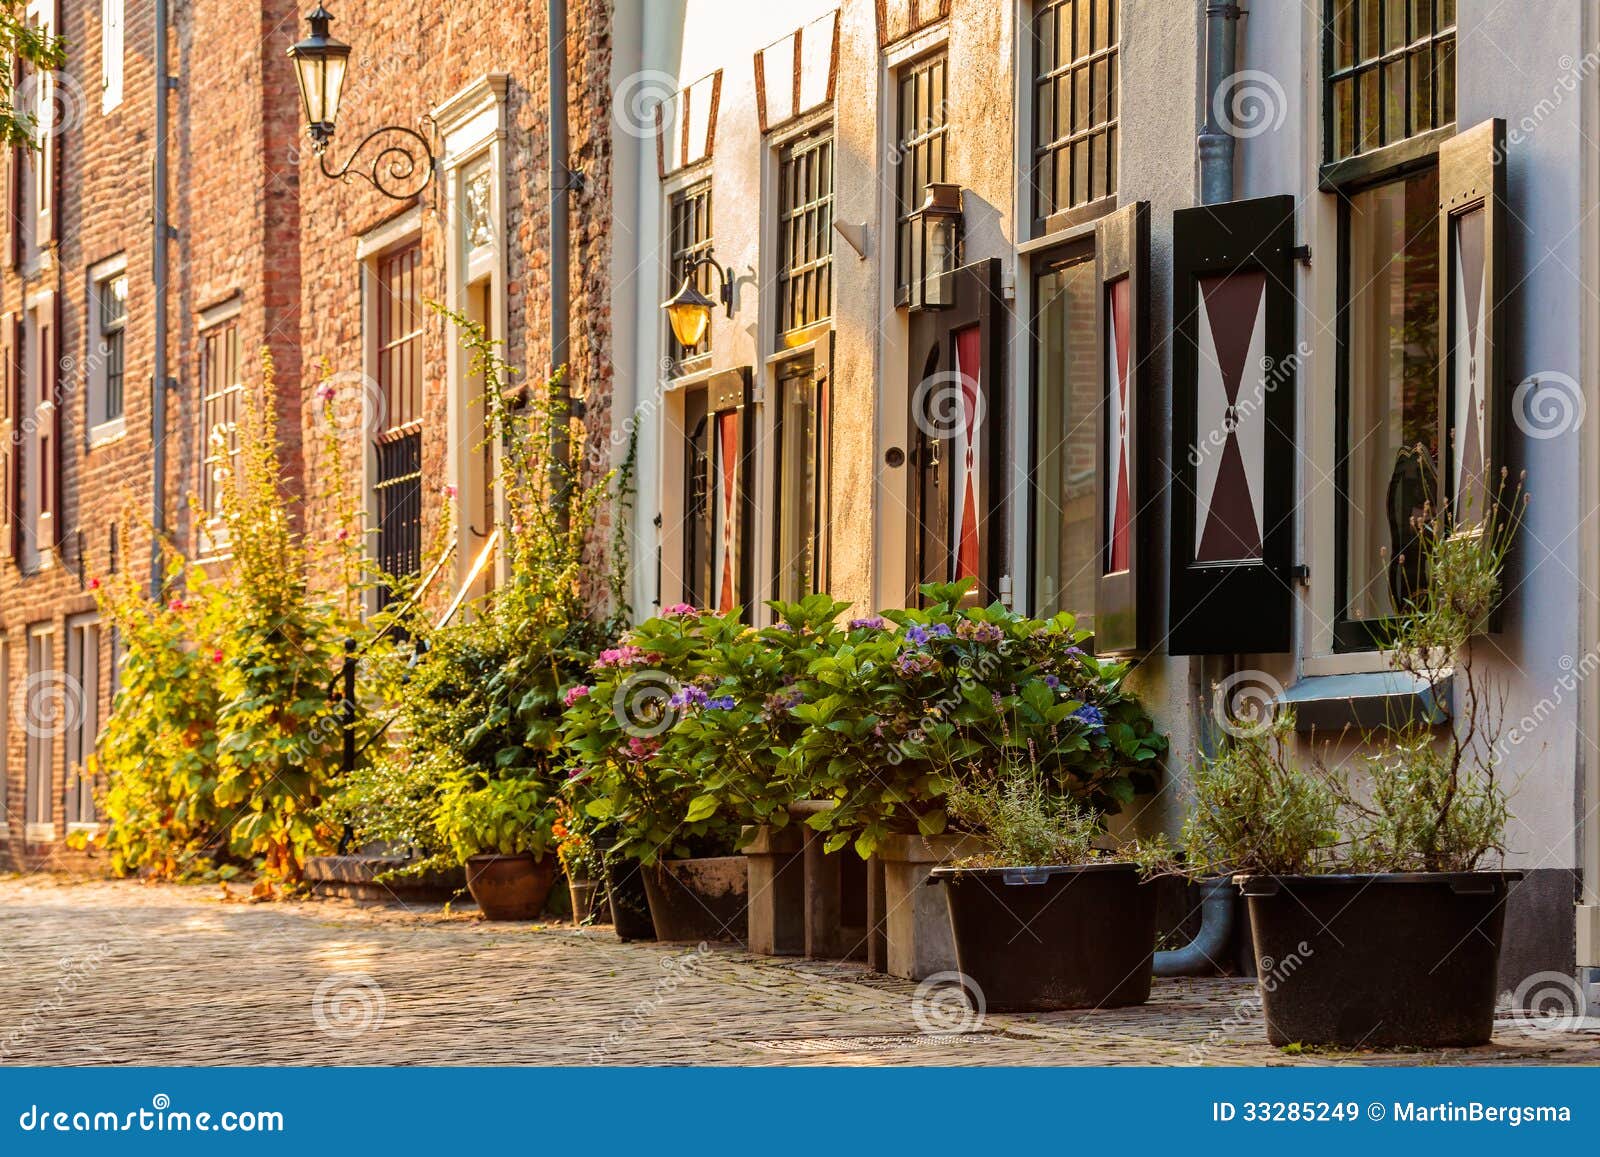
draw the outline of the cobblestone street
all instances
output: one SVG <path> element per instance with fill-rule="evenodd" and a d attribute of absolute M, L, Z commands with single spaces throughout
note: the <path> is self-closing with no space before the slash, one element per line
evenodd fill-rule
<path fill-rule="evenodd" d="M 963 1016 L 941 1002 L 917 1001 L 915 985 L 878 977 L 856 966 L 753 957 L 731 949 L 618 943 L 608 929 L 485 924 L 472 911 L 450 913 L 441 908 L 362 907 L 339 901 L 256 905 L 212 887 L 164 887 L 37 876 L 0 879 L 0 1057 L 6 1064 L 958 1064 L 1007 1065 L 1433 1063 L 1600 1063 L 1600 1031 L 1558 1032 L 1505 1019 L 1490 1048 L 1450 1053 L 1292 1055 L 1265 1045 L 1248 981 L 1158 981 L 1149 1006 L 1082 1014 Z"/>

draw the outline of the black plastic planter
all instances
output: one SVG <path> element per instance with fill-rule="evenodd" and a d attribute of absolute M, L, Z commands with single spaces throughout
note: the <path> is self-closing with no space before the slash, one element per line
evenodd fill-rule
<path fill-rule="evenodd" d="M 652 940 L 656 938 L 640 864 L 635 860 L 608 856 L 606 865 L 607 900 L 615 933 L 622 940 Z"/>
<path fill-rule="evenodd" d="M 990 869 L 939 867 L 932 870 L 929 882 L 945 884 L 959 969 L 980 991 L 987 1011 L 1013 1012 L 1125 1006 L 1144 1003 L 1149 998 L 1156 927 L 1155 889 L 1141 883 L 1137 868 L 1128 864 L 1092 864 L 1086 865 Z"/>
<path fill-rule="evenodd" d="M 1275 1045 L 1297 1043 L 1349 1048 L 1458 1047 L 1488 1044 L 1492 1034 L 1505 899 L 1516 872 L 1237 877 L 1248 903 L 1268 1040 Z"/>
<path fill-rule="evenodd" d="M 745 855 L 659 860 L 653 867 L 641 869 L 657 940 L 672 942 L 716 941 L 746 941 L 747 935 L 748 867 Z"/>

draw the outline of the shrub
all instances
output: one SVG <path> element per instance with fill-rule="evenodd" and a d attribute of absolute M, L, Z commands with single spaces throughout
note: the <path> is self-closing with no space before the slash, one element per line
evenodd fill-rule
<path fill-rule="evenodd" d="M 420 872 L 484 852 L 544 852 L 551 847 L 566 759 L 559 747 L 563 702 L 616 628 L 596 617 L 583 595 L 588 549 L 601 514 L 612 502 L 621 510 L 631 484 L 632 456 L 621 469 L 587 480 L 562 447 L 583 445 L 583 430 L 562 396 L 559 377 L 514 391 L 515 372 L 478 324 L 442 310 L 456 325 L 485 389 L 491 439 L 501 447 L 499 479 L 506 506 L 498 528 L 506 562 L 506 581 L 446 627 L 417 630 L 422 646 L 414 658 L 397 654 L 392 672 L 394 745 L 368 768 L 352 778 L 329 810 L 365 841 L 392 843 L 413 853 L 405 873 Z M 624 585 L 614 574 L 610 587 L 616 594 Z"/>
<path fill-rule="evenodd" d="M 1025 750 L 1072 797 L 1096 813 L 1118 809 L 1152 784 L 1154 763 L 1166 746 L 1144 709 L 1121 688 L 1127 665 L 1098 660 L 1079 646 L 1087 637 L 1068 613 L 1036 621 L 1001 606 L 960 608 L 971 582 L 923 587 L 924 610 L 894 611 L 850 622 L 844 642 L 812 663 L 793 713 L 807 726 L 784 754 L 784 772 L 809 793 L 835 802 L 808 822 L 830 833 L 825 845 L 831 852 L 851 842 L 864 858 L 888 835 L 897 832 L 941 833 L 947 825 L 946 797 L 960 782 L 997 771 L 1009 753 Z"/>
<path fill-rule="evenodd" d="M 1504 565 L 1527 499 L 1519 486 L 1507 497 L 1503 471 L 1500 490 L 1483 513 L 1427 508 L 1414 524 L 1416 549 L 1422 554 L 1417 588 L 1389 628 L 1385 648 L 1391 667 L 1433 683 L 1454 680 L 1457 712 L 1442 729 L 1418 718 L 1395 720 L 1390 728 L 1362 735 L 1363 751 L 1345 766 L 1329 767 L 1320 757 L 1303 766 L 1290 751 L 1293 718 L 1280 715 L 1265 734 L 1236 738 L 1213 759 L 1201 761 L 1192 774 L 1196 806 L 1184 829 L 1189 872 L 1200 875 L 1223 871 L 1269 874 L 1336 872 L 1442 872 L 1475 870 L 1503 850 L 1509 800 L 1500 778 L 1501 696 L 1475 667 L 1474 640 L 1489 627 L 1500 596 Z"/>
<path fill-rule="evenodd" d="M 100 607 L 124 640 L 123 681 L 103 738 L 101 765 L 108 781 L 104 798 L 114 870 L 172 877 L 205 870 L 216 855 L 252 862 L 271 880 L 298 883 L 306 856 L 329 845 L 332 832 L 316 811 L 339 762 L 343 727 L 327 689 L 347 637 L 361 637 L 364 629 L 353 613 L 360 591 L 320 595 L 307 585 L 315 550 L 295 527 L 293 500 L 284 492 L 275 436 L 273 366 L 264 353 L 260 381 L 243 393 L 237 457 L 223 484 L 221 525 L 232 558 L 212 580 L 175 553 L 168 596 L 151 601 L 124 577 L 101 588 Z M 333 549 L 348 552 L 357 544 L 339 543 Z"/>

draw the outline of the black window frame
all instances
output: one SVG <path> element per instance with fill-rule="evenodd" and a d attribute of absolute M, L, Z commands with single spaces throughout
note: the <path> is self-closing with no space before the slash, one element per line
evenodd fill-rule
<path fill-rule="evenodd" d="M 1031 234 L 1036 237 L 1084 223 L 1112 210 L 1117 206 L 1120 129 L 1120 0 L 1037 0 L 1031 11 L 1028 28 L 1032 72 L 1029 87 L 1031 131 L 1029 170 Z M 1052 29 L 1060 27 L 1060 15 L 1064 9 L 1076 14 L 1079 5 L 1085 5 L 1090 14 L 1090 43 L 1094 45 L 1101 15 L 1108 15 L 1110 28 L 1105 45 L 1079 53 L 1075 41 L 1066 60 L 1052 48 L 1053 67 L 1042 68 L 1042 27 L 1048 15 Z M 1083 128 L 1061 132 L 1056 125 L 1049 141 L 1042 140 L 1041 89 L 1071 79 L 1079 70 L 1086 76 L 1084 97 L 1088 106 Z M 1045 160 L 1050 158 L 1053 190 L 1058 159 L 1070 160 L 1073 148 L 1081 143 L 1087 150 L 1088 193 L 1080 200 L 1076 194 L 1076 181 L 1069 182 L 1067 205 L 1056 204 L 1053 195 L 1047 212 L 1040 175 Z M 1094 120 L 1097 92 L 1094 80 L 1097 67 L 1104 64 L 1106 77 L 1105 120 Z M 1075 29 L 1082 25 L 1075 18 L 1071 23 Z M 1097 174 L 1102 188 L 1096 193 Z"/>
<path fill-rule="evenodd" d="M 791 338 L 833 318 L 833 219 L 836 149 L 832 123 L 812 128 L 779 144 L 777 162 L 778 194 L 777 239 L 779 263 L 776 327 L 780 348 Z M 795 175 L 799 166 L 808 166 L 803 172 L 812 174 L 819 163 L 825 168 L 825 181 L 817 179 L 817 194 L 798 204 L 794 197 Z M 803 303 L 815 303 L 815 311 L 796 307 L 796 284 L 804 287 Z M 794 257 L 802 252 L 810 255 L 797 263 Z"/>
<path fill-rule="evenodd" d="M 1029 431 L 1027 471 L 1028 508 L 1027 529 L 1028 602 L 1032 615 L 1042 615 L 1039 585 L 1039 545 L 1036 531 L 1042 508 L 1038 471 L 1041 443 L 1040 400 L 1042 363 L 1038 325 L 1040 302 L 1040 284 L 1045 277 L 1064 268 L 1085 264 L 1092 276 L 1095 272 L 1097 255 L 1096 238 L 1092 232 L 1030 254 L 1030 315 L 1027 322 L 1030 366 L 1028 383 L 1029 397 Z M 1089 554 L 1084 561 L 1085 566 L 1097 566 L 1097 550 L 1091 542 Z M 1095 357 L 1099 374 L 1098 307 L 1095 316 Z M 1092 618 L 1094 609 L 1092 599 L 1086 613 Z M 1092 638 L 1083 645 L 1092 650 Z M 1101 290 L 1097 281 L 1094 287 L 1097 295 Z M 1083 611 L 1074 611 L 1081 619 Z"/>
<path fill-rule="evenodd" d="M 911 215 L 924 202 L 929 184 L 948 180 L 948 146 L 950 123 L 947 114 L 949 94 L 949 61 L 946 49 L 942 46 L 900 66 L 895 72 L 895 111 L 894 178 L 896 220 L 895 225 L 895 301 L 897 306 L 907 305 L 911 297 L 909 284 Z M 906 100 L 907 88 L 915 95 L 918 76 L 928 75 L 931 89 L 935 72 L 938 78 L 939 99 L 928 98 L 928 109 L 937 113 L 938 119 L 915 125 L 909 124 L 916 116 L 916 100 Z M 908 171 L 908 157 L 925 158 L 922 169 L 923 179 L 914 190 L 905 185 L 905 175 Z M 937 176 L 933 171 L 931 160 L 936 148 L 938 160 Z"/>
<path fill-rule="evenodd" d="M 1410 35 L 1416 0 L 1403 0 L 1408 35 L 1393 49 L 1382 48 L 1390 4 L 1385 0 L 1324 0 L 1322 51 L 1322 146 L 1321 189 L 1337 198 L 1334 514 L 1333 650 L 1338 653 L 1379 650 L 1392 619 L 1356 619 L 1349 617 L 1350 393 L 1350 287 L 1351 200 L 1357 194 L 1413 176 L 1438 164 L 1439 145 L 1456 133 L 1454 100 L 1459 96 L 1453 75 L 1450 81 L 1450 119 L 1408 136 L 1384 144 L 1381 122 L 1378 146 L 1341 157 L 1335 143 L 1335 85 L 1341 80 L 1354 76 L 1357 145 L 1360 141 L 1360 73 L 1377 70 L 1380 112 L 1384 68 L 1404 60 L 1407 68 L 1404 95 L 1408 124 L 1413 90 L 1409 64 L 1425 40 L 1435 67 L 1435 95 L 1441 46 L 1448 42 L 1451 68 L 1456 67 L 1457 5 L 1453 0 L 1431 0 L 1432 31 L 1422 39 Z M 1342 8 L 1348 7 L 1357 21 L 1364 3 L 1377 13 L 1380 53 L 1369 60 L 1361 60 L 1359 33 L 1354 65 L 1340 70 L 1336 65 L 1335 23 Z M 1450 303 L 1440 301 L 1441 323 Z"/>
<path fill-rule="evenodd" d="M 672 192 L 668 199 L 668 295 L 676 293 L 692 263 L 711 254 L 714 244 L 714 207 L 710 174 L 704 175 Z M 712 350 L 713 325 L 708 325 L 700 343 L 694 347 L 682 347 L 668 324 L 666 332 L 667 348 L 671 362 L 678 367 L 709 357 Z M 702 294 L 715 300 L 720 292 L 711 267 L 707 262 L 695 271 L 696 285 Z"/>
<path fill-rule="evenodd" d="M 1324 0 L 1322 39 L 1321 95 L 1322 109 L 1321 188 L 1330 192 L 1354 183 L 1378 183 L 1402 167 L 1426 162 L 1436 153 L 1440 142 L 1455 134 L 1457 90 L 1456 80 L 1457 0 L 1398 0 L 1406 15 L 1408 35 L 1394 49 L 1382 48 L 1391 0 Z M 1448 52 L 1451 69 L 1448 120 L 1442 115 L 1443 103 L 1434 98 L 1430 127 L 1386 141 L 1381 118 L 1378 127 L 1378 144 L 1366 149 L 1360 148 L 1361 126 L 1360 76 L 1376 72 L 1380 118 L 1384 111 L 1382 89 L 1386 67 L 1404 65 L 1404 120 L 1409 125 L 1414 88 L 1410 61 L 1425 48 L 1430 55 L 1435 81 L 1439 73 L 1441 50 Z M 1348 6 L 1359 24 L 1360 8 L 1370 6 L 1378 15 L 1379 55 L 1363 61 L 1358 46 L 1354 63 L 1342 69 L 1337 66 L 1336 22 L 1342 8 Z M 1347 79 L 1352 81 L 1356 151 L 1342 155 L 1335 140 L 1336 86 Z M 1421 38 L 1409 35 L 1416 3 L 1429 2 L 1433 16 L 1431 32 Z M 1429 92 L 1437 96 L 1437 84 Z"/>

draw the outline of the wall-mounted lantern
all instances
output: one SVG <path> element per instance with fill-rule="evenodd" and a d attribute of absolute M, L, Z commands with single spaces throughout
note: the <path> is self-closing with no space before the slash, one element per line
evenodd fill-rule
<path fill-rule="evenodd" d="M 398 200 L 410 199 L 426 186 L 433 175 L 434 157 L 428 139 L 419 132 L 401 125 L 384 126 L 366 135 L 340 169 L 330 170 L 325 152 L 334 134 L 351 47 L 328 34 L 332 15 L 320 4 L 308 16 L 309 34 L 287 50 L 296 70 L 306 122 L 306 130 L 325 177 L 343 180 L 359 176 L 385 195 Z M 370 172 L 352 168 L 356 159 L 374 139 L 385 136 L 401 138 L 385 144 L 374 155 Z M 420 160 L 407 144 L 412 140 L 423 152 Z"/>
<path fill-rule="evenodd" d="M 718 296 L 728 318 L 733 317 L 733 280 L 731 272 L 720 265 L 709 251 L 691 263 L 687 269 L 681 286 L 673 297 L 662 304 L 676 339 L 687 350 L 700 344 L 709 325 L 713 308 L 718 304 L 699 290 L 696 281 L 696 273 L 701 266 L 708 266 L 717 272 L 719 281 Z"/>
<path fill-rule="evenodd" d="M 936 310 L 953 305 L 953 274 L 960 265 L 963 217 L 961 185 L 939 182 L 929 184 L 925 201 L 911 216 L 910 244 L 912 248 L 909 283 L 909 305 L 912 310 Z"/>

